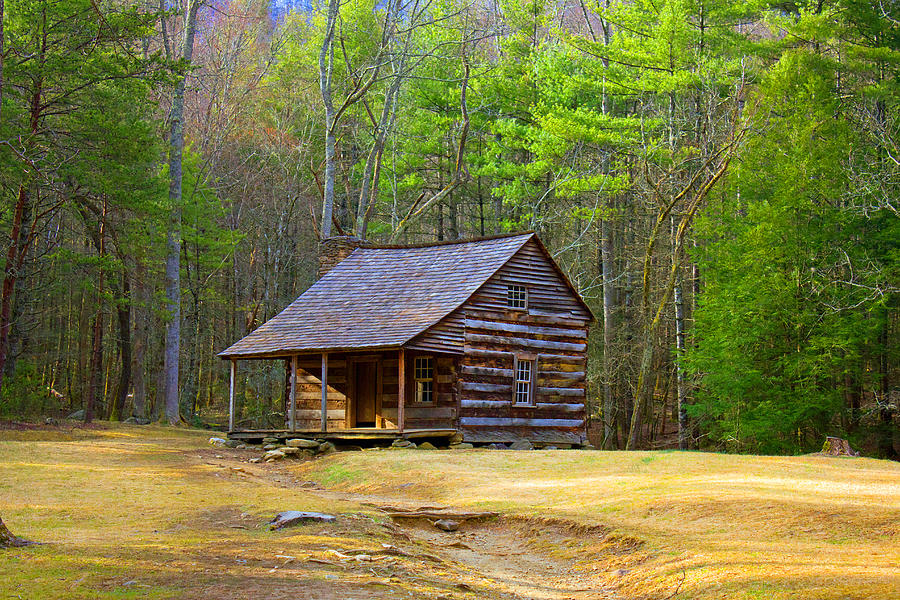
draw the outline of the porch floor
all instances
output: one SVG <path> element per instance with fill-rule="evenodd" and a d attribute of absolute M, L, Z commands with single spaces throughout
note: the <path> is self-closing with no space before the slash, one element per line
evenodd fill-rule
<path fill-rule="evenodd" d="M 300 438 L 313 439 L 323 439 L 335 442 L 356 442 L 367 441 L 372 442 L 380 440 L 391 441 L 397 439 L 420 439 L 424 438 L 437 439 L 447 439 L 456 433 L 457 429 L 407 429 L 402 432 L 396 429 L 376 428 L 352 428 L 354 429 L 332 430 L 323 433 L 320 429 L 298 429 L 293 431 L 286 429 L 273 429 L 235 430 L 228 432 L 228 438 L 238 440 L 260 440 L 267 437 L 282 439 Z"/>

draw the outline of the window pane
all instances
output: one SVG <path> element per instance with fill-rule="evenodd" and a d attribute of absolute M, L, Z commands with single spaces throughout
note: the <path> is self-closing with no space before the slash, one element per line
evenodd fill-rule
<path fill-rule="evenodd" d="M 532 389 L 533 381 L 534 361 L 521 360 L 517 360 L 515 368 L 515 393 L 514 400 L 516 403 L 529 404 L 532 402 Z"/>
<path fill-rule="evenodd" d="M 525 286 L 515 285 L 507 285 L 507 303 L 509 307 L 523 309 L 527 308 L 527 290 Z"/>
<path fill-rule="evenodd" d="M 429 403 L 433 401 L 433 382 L 434 370 L 432 357 L 416 357 L 414 365 L 414 374 L 416 397 L 417 402 Z"/>

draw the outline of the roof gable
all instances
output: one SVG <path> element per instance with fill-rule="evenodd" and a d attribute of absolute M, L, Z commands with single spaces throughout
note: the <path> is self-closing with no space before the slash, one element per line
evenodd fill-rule
<path fill-rule="evenodd" d="M 223 357 L 245 357 L 286 354 L 307 351 L 399 347 L 438 322 L 461 305 L 535 234 L 528 233 L 504 237 L 465 242 L 413 247 L 359 248 L 336 266 L 281 312 L 219 355 Z"/>

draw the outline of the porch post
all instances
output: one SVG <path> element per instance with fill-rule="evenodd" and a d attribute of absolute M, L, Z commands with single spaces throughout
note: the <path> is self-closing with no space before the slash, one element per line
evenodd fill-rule
<path fill-rule="evenodd" d="M 296 430 L 296 399 L 297 377 L 297 364 L 298 362 L 297 355 L 293 355 L 291 358 L 290 394 L 290 411 L 289 415 L 290 431 L 292 432 Z"/>
<path fill-rule="evenodd" d="M 405 349 L 401 347 L 399 350 L 399 364 L 398 375 L 399 379 L 398 402 L 398 430 L 401 434 L 404 430 L 405 422 L 405 406 L 406 384 L 406 362 Z"/>
<path fill-rule="evenodd" d="M 328 353 L 323 351 L 322 356 L 321 391 L 321 432 L 327 432 L 327 403 L 328 381 Z"/>
<path fill-rule="evenodd" d="M 235 397 L 234 393 L 235 387 L 236 365 L 236 359 L 232 358 L 230 362 L 230 375 L 229 398 L 229 426 L 228 428 L 229 432 L 234 431 L 235 409 Z"/>

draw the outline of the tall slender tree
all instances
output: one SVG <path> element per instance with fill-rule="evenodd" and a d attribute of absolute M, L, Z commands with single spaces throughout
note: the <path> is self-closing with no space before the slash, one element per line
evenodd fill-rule
<path fill-rule="evenodd" d="M 170 115 L 169 148 L 168 166 L 170 183 L 169 188 L 170 216 L 167 234 L 166 285 L 167 316 L 164 359 L 165 387 L 165 413 L 167 421 L 173 425 L 180 421 L 180 382 L 179 377 L 181 338 L 181 247 L 183 203 L 182 190 L 183 169 L 182 164 L 185 140 L 184 123 L 184 102 L 186 83 L 191 68 L 198 13 L 202 0 L 186 0 L 183 15 L 182 41 L 179 59 L 183 70 L 175 87 Z"/>

